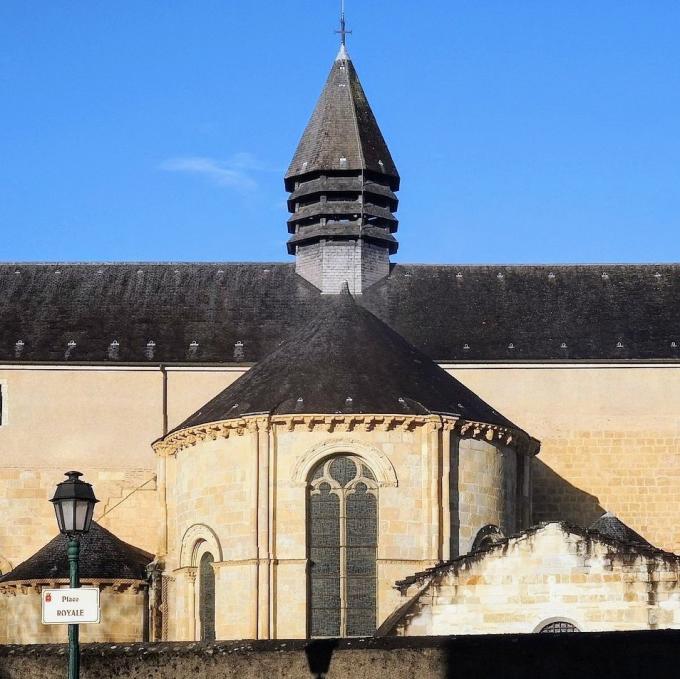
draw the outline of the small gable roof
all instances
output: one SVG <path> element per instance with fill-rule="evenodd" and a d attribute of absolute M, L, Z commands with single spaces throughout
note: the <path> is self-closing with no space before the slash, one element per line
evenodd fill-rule
<path fill-rule="evenodd" d="M 588 531 L 622 542 L 627 543 L 649 546 L 652 544 L 628 526 L 612 513 L 606 512 L 588 528 Z"/>

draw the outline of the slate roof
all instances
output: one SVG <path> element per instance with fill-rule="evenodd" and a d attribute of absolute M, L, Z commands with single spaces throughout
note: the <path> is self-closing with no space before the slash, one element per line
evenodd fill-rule
<path fill-rule="evenodd" d="M 154 559 L 152 555 L 119 539 L 112 533 L 93 521 L 90 531 L 81 537 L 80 546 L 80 576 L 82 580 L 95 579 L 123 579 L 146 580 L 146 566 Z M 36 580 L 56 580 L 69 578 L 69 569 L 66 550 L 67 538 L 63 535 L 59 534 L 31 557 L 18 565 L 10 572 L 0 577 L 0 584 L 19 581 Z"/>
<path fill-rule="evenodd" d="M 286 175 L 286 189 L 292 191 L 294 187 L 291 178 L 314 172 L 327 171 L 366 170 L 391 177 L 391 186 L 394 191 L 399 188 L 399 175 L 360 82 L 352 61 L 339 54 L 333 65 L 324 88 L 309 122 L 303 134 Z"/>
<path fill-rule="evenodd" d="M 0 264 L 0 361 L 191 363 L 257 362 L 314 317 L 320 296 L 318 290 L 295 273 L 293 263 L 217 263 L 33 264 Z M 680 264 L 621 265 L 489 266 L 397 264 L 389 276 L 366 290 L 358 301 L 431 358 L 440 362 L 665 359 L 680 359 Z M 110 346 L 115 339 L 119 343 L 114 352 Z"/>
<path fill-rule="evenodd" d="M 617 517 L 610 512 L 606 512 L 588 528 L 588 531 L 596 533 L 602 536 L 617 540 L 621 542 L 648 546 L 652 546 L 648 541 L 628 526 Z"/>
<path fill-rule="evenodd" d="M 300 413 L 315 414 L 354 413 L 423 415 L 437 413 L 458 415 L 465 419 L 515 428 L 513 424 L 367 310 L 357 304 L 345 285 L 344 293 L 322 298 L 319 302 L 320 311 L 312 321 L 177 427 L 175 431 L 197 425 L 259 413 L 283 414 Z"/>

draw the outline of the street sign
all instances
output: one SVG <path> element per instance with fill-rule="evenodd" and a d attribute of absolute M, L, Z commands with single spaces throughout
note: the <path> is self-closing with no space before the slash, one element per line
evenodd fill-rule
<path fill-rule="evenodd" d="M 100 623 L 99 587 L 81 587 L 79 588 L 44 588 L 41 593 L 42 605 L 42 624 L 67 624 Z"/>

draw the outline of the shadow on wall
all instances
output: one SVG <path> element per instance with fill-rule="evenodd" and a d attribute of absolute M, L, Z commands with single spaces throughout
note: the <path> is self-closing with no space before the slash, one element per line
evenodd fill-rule
<path fill-rule="evenodd" d="M 547 677 L 551 679 L 596 678 L 638 679 L 644 677 L 676 675 L 677 669 L 676 651 L 672 647 L 672 636 L 645 631 L 628 633 L 617 632 L 605 634 L 589 633 L 505 635 L 478 637 L 455 637 L 444 643 L 445 672 L 442 676 L 448 679 L 462 679 L 469 677 L 508 679 L 525 679 L 529 677 Z"/>
<path fill-rule="evenodd" d="M 532 494 L 533 518 L 532 523 L 536 524 L 543 521 L 564 521 L 584 528 L 588 527 L 605 513 L 605 509 L 601 506 L 598 498 L 572 485 L 539 459 L 534 458 L 532 462 L 532 481 L 533 489 Z"/>
<path fill-rule="evenodd" d="M 329 639 L 327 640 L 321 639 L 312 641 L 304 649 L 310 671 L 314 679 L 325 679 L 329 671 L 333 652 L 338 644 L 338 639 Z"/>

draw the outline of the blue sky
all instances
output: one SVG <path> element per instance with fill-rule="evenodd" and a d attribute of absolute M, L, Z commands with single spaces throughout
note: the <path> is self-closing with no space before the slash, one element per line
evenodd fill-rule
<path fill-rule="evenodd" d="M 0 261 L 134 260 L 285 261 L 286 216 L 282 177 L 337 52 L 336 0 L 293 0 L 255 3 L 224 0 L 90 0 L 4 0 L 0 5 Z M 680 6 L 677 0 L 433 0 L 419 3 L 396 0 L 348 0 L 349 50 L 402 177 L 398 261 L 480 263 L 679 261 L 680 255 Z"/>

